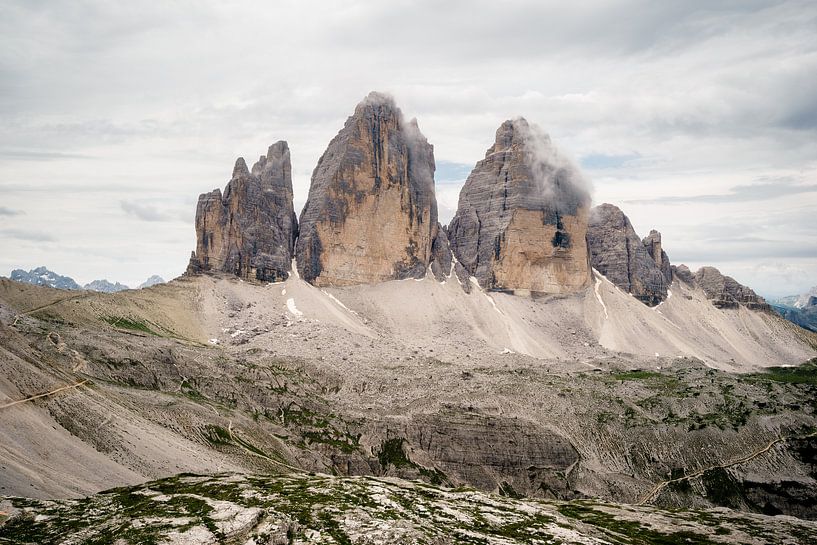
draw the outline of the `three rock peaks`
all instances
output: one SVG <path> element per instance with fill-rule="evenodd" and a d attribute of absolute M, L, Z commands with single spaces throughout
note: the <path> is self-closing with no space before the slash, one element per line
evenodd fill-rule
<path fill-rule="evenodd" d="M 424 277 L 429 269 L 440 281 L 455 271 L 468 291 L 471 277 L 483 288 L 518 293 L 573 293 L 587 288 L 592 283 L 592 267 L 648 305 L 655 305 L 666 299 L 673 278 L 700 286 L 719 307 L 739 304 L 763 310 L 766 303 L 749 289 L 709 267 L 693 275 L 689 270 L 672 267 L 656 230 L 641 240 L 622 211 L 608 203 L 590 210 L 590 195 L 580 171 L 554 147 L 548 136 L 522 118 L 505 121 L 496 131 L 495 141 L 471 172 L 461 191 L 456 213 L 448 229 L 439 225 L 434 183 L 435 164 L 433 150 L 414 119 L 407 121 L 391 96 L 372 92 L 361 102 L 325 150 L 313 172 L 308 199 L 298 220 L 294 211 L 289 147 L 285 141 L 276 142 L 250 171 L 240 157 L 223 194 L 218 188 L 199 197 L 196 216 L 197 247 L 190 260 L 187 274 L 223 273 L 266 282 L 286 280 L 295 262 L 301 278 L 317 286 L 343 286 Z"/>

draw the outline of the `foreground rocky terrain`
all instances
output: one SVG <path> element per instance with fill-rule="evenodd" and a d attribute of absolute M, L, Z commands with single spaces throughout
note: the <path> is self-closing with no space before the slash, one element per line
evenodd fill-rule
<path fill-rule="evenodd" d="M 815 336 L 772 314 L 713 307 L 701 289 L 675 283 L 666 302 L 650 309 L 599 275 L 585 293 L 532 299 L 475 289 L 465 294 L 454 274 L 441 283 L 431 276 L 370 286 L 319 289 L 295 277 L 278 284 L 255 285 L 229 278 L 197 277 L 121 294 L 77 293 L 0 281 L 0 390 L 5 398 L 0 409 L 0 441 L 3 445 L 0 495 L 47 498 L 72 497 L 180 473 L 315 471 L 343 475 L 392 476 L 521 496 L 565 499 L 587 497 L 668 507 L 727 507 L 815 519 L 814 440 L 817 373 L 813 366 L 781 367 L 815 357 Z"/>
<path fill-rule="evenodd" d="M 0 529 L 0 542 L 48 544 L 57 543 L 136 543 L 337 544 L 442 544 L 465 543 L 496 544 L 719 544 L 809 544 L 817 541 L 817 523 L 789 517 L 773 517 L 719 509 L 683 511 L 619 505 L 585 500 L 567 502 L 527 500 L 486 494 L 470 489 L 447 490 L 421 483 L 388 478 L 343 478 L 312 474 L 285 476 L 227 474 L 207 477 L 184 475 L 129 488 L 113 489 L 84 500 L 62 501 L 39 501 L 15 498 L 0 502 L 0 508 L 7 509 L 11 516 Z"/>

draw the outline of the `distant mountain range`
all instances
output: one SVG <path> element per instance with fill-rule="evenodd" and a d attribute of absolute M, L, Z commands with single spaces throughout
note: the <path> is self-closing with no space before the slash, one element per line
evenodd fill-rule
<path fill-rule="evenodd" d="M 87 284 L 85 284 L 83 288 L 87 290 L 100 292 L 111 293 L 117 292 L 129 289 L 129 287 L 118 282 L 112 283 L 105 279 L 95 280 Z"/>
<path fill-rule="evenodd" d="M 73 278 L 55 273 L 44 266 L 40 266 L 27 272 L 21 269 L 16 269 L 11 272 L 10 280 L 65 290 L 86 290 L 99 292 L 112 293 L 130 289 L 127 285 L 117 282 L 113 283 L 105 279 L 95 280 L 82 286 L 76 282 Z M 163 278 L 157 275 L 152 275 L 146 281 L 139 285 L 138 290 L 166 282 Z"/>
<path fill-rule="evenodd" d="M 139 289 L 147 288 L 159 284 L 165 283 L 165 280 L 161 276 L 157 275 L 152 275 L 144 282 L 138 286 L 138 290 Z"/>
<path fill-rule="evenodd" d="M 50 270 L 43 266 L 41 266 L 27 272 L 21 269 L 16 269 L 11 272 L 10 278 L 15 281 L 67 290 L 79 290 L 83 288 L 72 278 L 60 275 Z"/>
<path fill-rule="evenodd" d="M 771 302 L 772 307 L 786 319 L 806 329 L 817 332 L 817 285 L 804 294 L 783 297 Z"/>

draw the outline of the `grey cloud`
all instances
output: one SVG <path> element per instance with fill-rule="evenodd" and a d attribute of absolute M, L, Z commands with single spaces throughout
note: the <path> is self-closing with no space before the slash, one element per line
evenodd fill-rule
<path fill-rule="evenodd" d="M 817 192 L 817 184 L 794 184 L 781 180 L 779 183 L 772 182 L 748 185 L 740 185 L 730 188 L 729 193 L 723 194 L 709 194 L 685 196 L 670 196 L 651 199 L 641 199 L 627 200 L 626 203 L 637 204 L 668 204 L 701 203 L 711 204 L 762 201 L 792 195 Z"/>
<path fill-rule="evenodd" d="M 120 206 L 123 211 L 143 221 L 156 222 L 174 221 L 180 218 L 164 211 L 160 210 L 156 207 L 151 205 L 138 203 L 131 201 L 121 201 Z"/>
<path fill-rule="evenodd" d="M 787 242 L 772 242 L 765 244 L 750 244 L 739 246 L 725 243 L 711 247 L 696 246 L 692 247 L 679 246 L 667 248 L 672 263 L 694 262 L 701 263 L 733 262 L 738 261 L 743 262 L 752 260 L 773 258 L 784 259 L 817 258 L 817 245 L 811 244 L 798 244 Z"/>
<path fill-rule="evenodd" d="M 34 150 L 16 150 L 0 149 L 0 159 L 36 161 L 47 161 L 61 159 L 88 159 L 92 157 L 82 154 L 44 151 Z"/>
<path fill-rule="evenodd" d="M 18 210 L 12 209 L 4 206 L 0 206 L 0 216 L 7 216 L 7 217 L 20 215 L 24 213 L 23 212 Z"/>
<path fill-rule="evenodd" d="M 0 229 L 0 235 L 13 239 L 24 241 L 41 242 L 56 242 L 57 240 L 54 236 L 48 233 L 37 231 L 21 229 Z"/>
<path fill-rule="evenodd" d="M 389 28 L 390 42 L 449 56 L 486 59 L 508 58 L 515 59 L 540 55 L 558 50 L 560 54 L 569 56 L 589 52 L 606 57 L 646 52 L 658 48 L 676 49 L 685 47 L 689 41 L 701 41 L 739 22 L 742 17 L 764 10 L 771 3 L 760 1 L 715 3 L 700 1 L 669 4 L 637 0 L 571 4 L 548 2 L 503 2 L 458 0 L 443 3 L 426 0 L 404 4 L 389 3 L 357 10 L 348 10 L 346 17 L 338 17 L 333 29 L 325 35 L 328 41 L 355 45 L 362 50 L 378 49 L 382 44 L 375 33 L 358 32 L 350 36 L 347 28 L 351 21 L 373 28 Z M 499 42 L 504 47 L 494 47 Z"/>
<path fill-rule="evenodd" d="M 610 154 L 595 153 L 582 156 L 579 161 L 580 166 L 585 169 L 596 170 L 618 168 L 625 166 L 641 158 L 641 155 L 636 153 L 628 154 Z"/>

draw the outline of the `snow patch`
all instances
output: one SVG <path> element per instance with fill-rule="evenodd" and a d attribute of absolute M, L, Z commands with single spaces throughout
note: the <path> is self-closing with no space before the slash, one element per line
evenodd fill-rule
<path fill-rule="evenodd" d="M 320 291 L 327 296 L 331 300 L 339 306 L 348 312 L 358 317 L 358 313 L 350 309 L 343 303 L 330 293 L 323 289 Z"/>
<path fill-rule="evenodd" d="M 286 302 L 286 304 L 288 311 L 292 314 L 297 317 L 299 317 L 304 316 L 302 312 L 298 310 L 295 304 L 294 298 L 288 298 Z"/>
<path fill-rule="evenodd" d="M 602 298 L 600 293 L 599 288 L 601 284 L 601 280 L 596 276 L 595 281 L 594 292 L 597 299 L 601 305 L 604 312 L 605 319 L 609 318 L 608 311 L 606 306 Z"/>
<path fill-rule="evenodd" d="M 219 344 L 219 340 L 216 338 L 211 338 L 213 339 L 209 339 L 209 341 L 208 341 L 211 345 L 215 345 Z"/>

